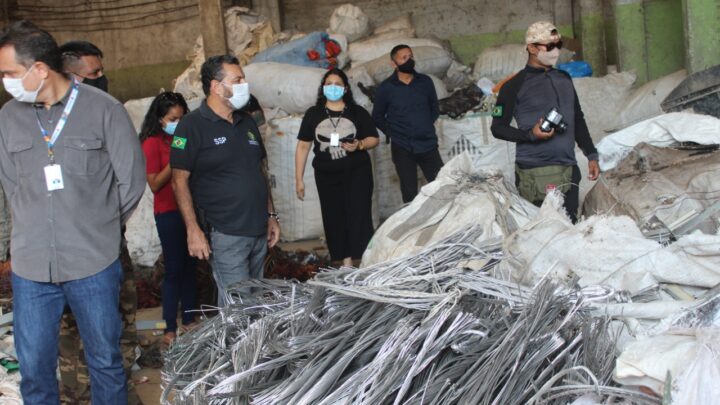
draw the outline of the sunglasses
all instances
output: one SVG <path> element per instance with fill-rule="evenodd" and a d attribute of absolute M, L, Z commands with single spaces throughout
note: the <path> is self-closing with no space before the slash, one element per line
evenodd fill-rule
<path fill-rule="evenodd" d="M 546 49 L 546 51 L 551 51 L 557 48 L 558 49 L 562 49 L 563 45 L 563 44 L 562 40 L 559 41 L 554 43 L 546 44 L 542 44 L 536 43 L 532 45 L 539 46 L 544 46 Z"/>

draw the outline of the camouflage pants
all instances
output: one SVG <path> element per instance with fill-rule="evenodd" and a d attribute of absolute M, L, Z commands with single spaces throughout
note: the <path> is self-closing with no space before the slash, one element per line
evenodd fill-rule
<path fill-rule="evenodd" d="M 62 316 L 59 341 L 61 388 L 61 404 L 90 404 L 90 382 L 88 368 L 84 355 L 82 344 L 74 316 L 70 312 Z M 128 380 L 128 405 L 136 405 L 141 403 L 131 378 L 131 368 L 135 361 L 135 349 L 137 345 L 137 334 L 135 321 L 137 306 L 137 295 L 133 268 L 127 248 L 123 245 L 120 258 L 123 270 L 124 278 L 120 293 L 120 310 L 123 323 L 123 331 L 120 343 L 123 360 L 123 364 Z"/>

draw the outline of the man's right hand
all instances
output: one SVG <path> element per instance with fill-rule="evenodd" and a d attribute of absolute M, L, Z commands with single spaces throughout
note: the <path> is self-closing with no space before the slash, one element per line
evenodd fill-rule
<path fill-rule="evenodd" d="M 187 232 L 188 248 L 190 256 L 195 257 L 202 260 L 209 260 L 211 252 L 209 244 L 205 235 L 203 231 L 197 226 L 189 228 Z"/>
<path fill-rule="evenodd" d="M 548 132 L 543 132 L 540 128 L 541 125 L 543 121 L 542 117 L 532 129 L 532 133 L 537 139 L 541 140 L 545 140 L 550 139 L 553 135 L 554 137 L 555 129 L 553 128 Z"/>

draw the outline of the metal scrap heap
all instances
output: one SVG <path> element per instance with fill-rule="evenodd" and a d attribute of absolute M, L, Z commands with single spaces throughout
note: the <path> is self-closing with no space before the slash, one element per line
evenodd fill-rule
<path fill-rule="evenodd" d="M 503 260 L 500 239 L 478 242 L 483 230 L 475 226 L 456 233 L 414 255 L 362 268 L 328 269 L 304 284 L 281 280 L 254 281 L 250 284 L 257 292 L 251 296 L 234 294 L 234 301 L 194 331 L 180 337 L 167 353 L 163 373 L 163 404 L 312 404 L 496 404 L 567 403 L 588 393 L 613 403 L 659 404 L 659 399 L 612 385 L 616 334 L 610 332 L 608 319 L 591 315 L 592 303 L 614 300 L 614 290 L 597 287 L 571 287 L 548 280 L 529 288 L 491 276 L 494 269 Z"/>

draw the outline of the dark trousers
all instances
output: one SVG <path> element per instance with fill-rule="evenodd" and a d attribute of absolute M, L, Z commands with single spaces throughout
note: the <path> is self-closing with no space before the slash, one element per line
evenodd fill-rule
<path fill-rule="evenodd" d="M 576 165 L 572 167 L 571 186 L 567 193 L 563 193 L 564 197 L 564 207 L 573 224 L 577 223 L 577 217 L 579 206 L 579 184 L 582 176 L 578 166 Z M 538 201 L 532 201 L 533 204 L 539 207 L 543 204 L 543 199 Z M 519 183 L 519 179 L 516 175 L 516 179 L 515 183 L 517 188 Z"/>
<path fill-rule="evenodd" d="M 165 269 L 162 287 L 162 295 L 163 317 L 166 322 L 166 332 L 174 332 L 177 328 L 177 320 L 178 302 L 180 302 L 182 311 L 182 322 L 186 325 L 193 322 L 195 315 L 190 311 L 196 308 L 196 287 L 195 260 L 190 257 L 188 252 L 186 231 L 183 219 L 178 211 L 155 214 L 156 224 L 162 248 Z"/>
<path fill-rule="evenodd" d="M 363 254 L 374 232 L 372 217 L 372 209 L 373 179 L 371 162 L 367 162 L 355 167 L 336 172 L 315 169 L 315 179 L 320 201 L 324 229 L 331 258 L 336 261 L 349 257 L 353 259 L 361 259 Z"/>
<path fill-rule="evenodd" d="M 416 154 L 392 143 L 391 146 L 391 153 L 392 159 L 399 177 L 403 202 L 407 203 L 413 200 L 418 193 L 417 170 L 419 165 L 427 182 L 433 182 L 443 165 L 442 160 L 437 147 L 427 152 L 420 153 Z"/>

